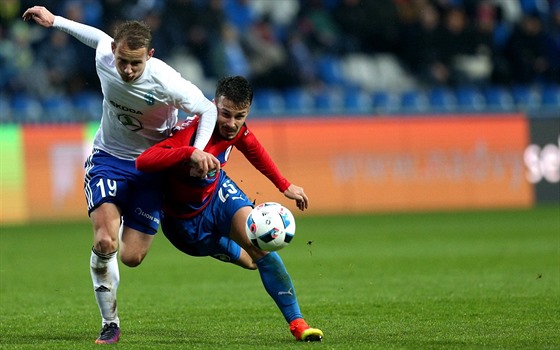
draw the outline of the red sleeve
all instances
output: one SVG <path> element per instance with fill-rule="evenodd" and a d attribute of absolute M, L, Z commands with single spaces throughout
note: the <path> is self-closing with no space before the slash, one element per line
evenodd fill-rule
<path fill-rule="evenodd" d="M 291 184 L 280 172 L 276 165 L 268 153 L 255 136 L 249 129 L 246 129 L 243 135 L 236 144 L 236 148 L 238 148 L 251 164 L 265 176 L 283 193 Z"/>
<path fill-rule="evenodd" d="M 150 147 L 141 154 L 136 160 L 136 168 L 141 171 L 148 172 L 161 171 L 175 166 L 182 165 L 189 162 L 191 156 L 195 149 L 193 146 L 184 146 L 190 144 L 190 139 L 192 136 L 192 128 L 189 128 L 180 130 L 170 137 Z"/>

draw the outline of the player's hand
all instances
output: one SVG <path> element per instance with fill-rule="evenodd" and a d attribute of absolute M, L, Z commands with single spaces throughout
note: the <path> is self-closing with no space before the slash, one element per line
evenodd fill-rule
<path fill-rule="evenodd" d="M 220 163 L 218 159 L 213 155 L 209 153 L 202 151 L 198 149 L 195 149 L 191 156 L 190 161 L 192 167 L 190 175 L 193 176 L 203 178 L 207 178 L 208 175 L 213 176 L 220 170 Z"/>
<path fill-rule="evenodd" d="M 22 17 L 25 22 L 31 19 L 35 20 L 36 23 L 42 26 L 47 28 L 52 27 L 54 22 L 55 16 L 48 10 L 42 6 L 36 6 L 29 8 L 23 13 Z"/>
<path fill-rule="evenodd" d="M 284 194 L 287 198 L 292 199 L 296 201 L 296 204 L 299 210 L 303 211 L 308 208 L 309 201 L 307 196 L 302 188 L 296 185 L 292 184 L 284 191 Z"/>

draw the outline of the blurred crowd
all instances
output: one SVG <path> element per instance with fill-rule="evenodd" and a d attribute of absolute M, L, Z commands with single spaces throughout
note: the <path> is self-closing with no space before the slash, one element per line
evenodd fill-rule
<path fill-rule="evenodd" d="M 6 96 L 27 94 L 45 98 L 57 94 L 72 95 L 87 91 L 100 91 L 95 71 L 93 50 L 60 31 L 48 30 L 21 20 L 21 15 L 25 9 L 34 5 L 41 5 L 64 17 L 99 28 L 111 35 L 116 24 L 127 19 L 142 19 L 152 28 L 155 56 L 166 61 L 204 90 L 211 91 L 217 78 L 226 75 L 242 75 L 248 77 L 257 89 L 288 89 L 294 87 L 315 88 L 326 83 L 320 64 L 326 56 L 343 63 L 349 57 L 390 57 L 408 81 L 420 87 L 439 86 L 454 87 L 471 84 L 475 86 L 560 83 L 560 0 L 139 0 L 2 0 L 0 4 L 0 94 Z M 362 81 L 375 81 L 377 77 L 362 74 Z"/>

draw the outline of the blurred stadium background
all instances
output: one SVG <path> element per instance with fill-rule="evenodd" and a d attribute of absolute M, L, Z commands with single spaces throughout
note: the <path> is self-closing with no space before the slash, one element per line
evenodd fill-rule
<path fill-rule="evenodd" d="M 1 223 L 60 217 L 83 217 L 85 205 L 81 188 L 82 164 L 101 114 L 101 95 L 93 61 L 94 51 L 63 33 L 21 21 L 21 15 L 28 6 L 43 5 L 56 14 L 100 28 L 111 35 L 114 24 L 126 19 L 144 19 L 153 29 L 155 53 L 196 84 L 211 98 L 216 80 L 223 75 L 245 75 L 257 89 L 250 123 L 288 178 L 305 187 L 315 201 L 311 213 L 509 207 L 530 207 L 540 202 L 559 202 L 560 74 L 560 0 L 112 0 L 21 1 L 3 0 L 0 5 L 0 129 Z M 228 167 L 256 199 L 284 200 L 241 161 Z"/>

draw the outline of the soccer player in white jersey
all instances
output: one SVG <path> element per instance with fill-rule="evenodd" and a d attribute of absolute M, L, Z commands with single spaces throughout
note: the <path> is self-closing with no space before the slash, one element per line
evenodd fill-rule
<path fill-rule="evenodd" d="M 146 255 L 159 226 L 162 197 L 160 189 L 161 181 L 157 175 L 136 171 L 135 160 L 145 149 L 169 136 L 178 119 L 178 109 L 202 116 L 194 145 L 197 149 L 186 162 L 190 162 L 200 176 L 204 178 L 209 171 L 219 170 L 220 162 L 212 155 L 202 151 L 211 137 L 217 118 L 216 106 L 204 96 L 198 87 L 181 77 L 179 73 L 162 61 L 154 57 L 150 30 L 143 22 L 127 21 L 117 27 L 113 38 L 98 29 L 54 15 L 44 7 L 35 6 L 26 10 L 22 16 L 24 20 L 32 20 L 46 28 L 54 27 L 73 36 L 85 44 L 95 49 L 95 63 L 103 94 L 103 111 L 100 126 L 94 138 L 92 154 L 87 158 L 84 185 L 89 215 L 93 225 L 94 236 L 90 262 L 90 269 L 95 295 L 102 318 L 102 328 L 96 343 L 116 343 L 120 337 L 120 327 L 116 298 L 119 276 L 117 249 L 123 264 L 132 267 L 138 266 Z"/>

